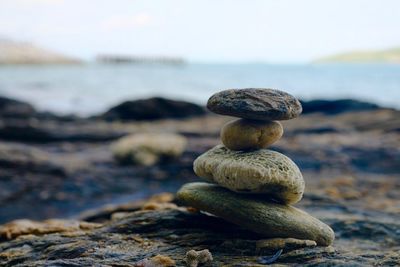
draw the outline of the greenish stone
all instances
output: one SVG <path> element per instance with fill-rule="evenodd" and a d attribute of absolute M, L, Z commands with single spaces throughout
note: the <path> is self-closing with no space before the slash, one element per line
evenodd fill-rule
<path fill-rule="evenodd" d="M 230 191 L 217 185 L 205 183 L 190 183 L 183 186 L 177 193 L 177 198 L 185 205 L 197 208 L 215 215 L 240 226 L 269 238 L 294 238 L 304 240 L 312 240 L 321 246 L 329 246 L 334 241 L 334 232 L 329 226 L 305 212 L 289 205 L 268 202 L 268 201 L 248 195 L 240 194 Z"/>

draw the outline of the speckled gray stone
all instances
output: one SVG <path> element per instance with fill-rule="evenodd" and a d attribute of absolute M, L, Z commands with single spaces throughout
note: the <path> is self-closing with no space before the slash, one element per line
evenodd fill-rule
<path fill-rule="evenodd" d="M 212 182 L 216 183 L 233 191 L 244 193 L 253 193 L 262 194 L 268 198 L 274 199 L 280 202 L 290 204 L 298 202 L 302 197 L 305 185 L 301 172 L 295 163 L 285 155 L 268 149 L 262 149 L 248 152 L 228 150 L 224 145 L 218 145 L 198 157 L 194 162 L 194 172 L 200 177 Z"/>
<path fill-rule="evenodd" d="M 293 96 L 283 91 L 272 89 L 249 88 L 245 89 L 230 89 L 219 92 L 210 97 L 207 104 L 207 108 L 214 113 L 249 119 L 260 120 L 288 120 L 297 117 L 302 111 L 301 103 Z"/>
<path fill-rule="evenodd" d="M 266 237 L 295 238 L 305 240 L 312 240 L 321 246 L 328 246 L 334 241 L 334 232 L 329 226 L 305 212 L 288 205 L 273 203 L 247 195 L 236 193 L 216 185 L 205 183 L 190 183 L 183 186 L 177 193 L 177 198 L 185 205 L 200 209 L 220 217 L 254 232 L 259 233 Z"/>

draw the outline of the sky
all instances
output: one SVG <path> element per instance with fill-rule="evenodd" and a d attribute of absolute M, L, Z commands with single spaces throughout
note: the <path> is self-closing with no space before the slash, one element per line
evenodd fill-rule
<path fill-rule="evenodd" d="M 177 56 L 196 62 L 307 62 L 320 57 L 345 51 L 379 49 L 400 47 L 400 0 L 219 0 L 89 0 L 0 0 L 0 36 L 13 39 L 32 42 L 53 50 L 86 59 L 92 59 L 98 54 L 110 53 L 152 56 L 152 55 Z"/>

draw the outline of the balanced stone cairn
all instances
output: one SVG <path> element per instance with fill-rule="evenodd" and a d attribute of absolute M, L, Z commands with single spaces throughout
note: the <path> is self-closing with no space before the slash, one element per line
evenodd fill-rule
<path fill-rule="evenodd" d="M 302 112 L 302 107 L 299 101 L 291 95 L 282 91 L 270 89 L 231 89 L 214 94 L 208 101 L 207 108 L 214 113 L 240 118 L 227 123 L 221 130 L 221 138 L 223 145 L 218 145 L 200 156 L 194 162 L 194 171 L 196 175 L 212 183 L 195 182 L 184 185 L 177 193 L 177 199 L 184 204 L 212 214 L 257 233 L 268 238 L 290 238 L 315 241 L 318 246 L 329 246 L 334 241 L 334 232 L 329 226 L 305 212 L 290 205 L 301 200 L 304 191 L 305 185 L 301 172 L 295 163 L 285 155 L 266 148 L 281 138 L 283 131 L 282 125 L 277 121 L 293 119 Z"/>

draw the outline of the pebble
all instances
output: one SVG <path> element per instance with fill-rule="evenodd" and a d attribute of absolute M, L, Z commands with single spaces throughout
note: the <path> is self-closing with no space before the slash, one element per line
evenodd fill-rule
<path fill-rule="evenodd" d="M 246 89 L 233 89 L 225 90 L 215 94 L 208 99 L 207 108 L 214 113 L 236 117 L 257 120 L 288 120 L 298 117 L 302 110 L 301 103 L 293 96 L 283 91 L 272 89 L 250 88 Z"/>
<path fill-rule="evenodd" d="M 130 164 L 146 166 L 151 166 L 165 160 L 175 159 L 181 156 L 185 149 L 187 144 L 187 141 L 185 137 L 177 134 L 167 133 L 137 133 L 139 134 L 134 134 L 123 137 L 118 140 L 111 145 L 111 149 L 114 157 L 120 164 Z"/>
<path fill-rule="evenodd" d="M 196 175 L 207 180 L 218 184 L 233 191 L 243 193 L 263 194 L 267 198 L 273 199 L 279 202 L 290 204 L 298 202 L 302 197 L 305 185 L 301 172 L 295 163 L 285 155 L 271 150 L 265 149 L 247 152 L 230 150 L 222 145 L 218 145 L 197 158 L 193 164 Z"/>
<path fill-rule="evenodd" d="M 225 124 L 223 127 L 220 135 L 222 143 L 228 148 L 232 150 L 253 150 L 265 148 L 271 145 L 277 141 L 282 137 L 283 133 L 283 127 L 279 122 L 275 121 L 258 121 L 243 119 L 238 119 Z"/>
<path fill-rule="evenodd" d="M 209 263 L 210 263 L 214 260 L 213 259 L 211 252 L 207 249 L 203 249 L 205 250 L 196 251 L 194 250 L 190 250 L 186 253 L 185 258 L 186 266 L 189 267 L 198 267 L 199 265 L 203 265 Z"/>

